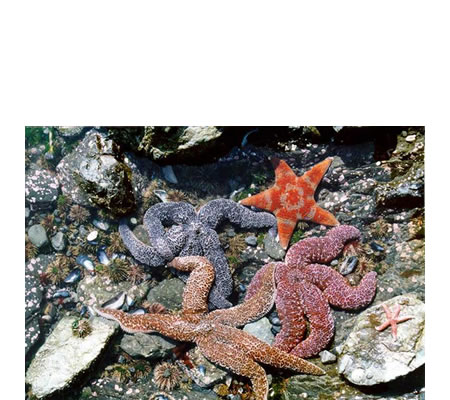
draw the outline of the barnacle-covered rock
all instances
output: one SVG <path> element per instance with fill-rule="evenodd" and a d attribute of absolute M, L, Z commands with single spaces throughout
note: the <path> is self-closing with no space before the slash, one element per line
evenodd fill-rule
<path fill-rule="evenodd" d="M 132 357 L 138 356 L 150 359 L 160 359 L 169 356 L 174 348 L 176 347 L 176 342 L 162 336 L 156 333 L 136 333 L 132 335 L 125 334 L 120 343 L 121 348 Z"/>
<path fill-rule="evenodd" d="M 32 210 L 41 209 L 47 209 L 55 204 L 59 190 L 59 182 L 57 177 L 51 172 L 47 170 L 38 168 L 37 166 L 32 166 L 27 171 L 25 179 L 25 195 L 26 203 L 29 204 Z"/>

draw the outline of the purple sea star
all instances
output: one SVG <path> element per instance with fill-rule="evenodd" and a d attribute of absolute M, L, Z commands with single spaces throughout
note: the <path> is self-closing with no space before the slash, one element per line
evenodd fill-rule
<path fill-rule="evenodd" d="M 208 294 L 214 279 L 214 268 L 205 257 L 193 256 L 176 258 L 169 264 L 174 268 L 191 273 L 184 289 L 182 311 L 178 314 L 156 314 L 130 315 L 118 310 L 104 309 L 96 310 L 100 316 L 117 321 L 123 330 L 130 333 L 155 331 L 176 340 L 195 342 L 202 354 L 211 361 L 236 373 L 250 378 L 256 400 L 267 400 L 268 383 L 265 371 L 257 362 L 271 365 L 280 368 L 288 368 L 298 372 L 320 375 L 325 372 L 311 363 L 273 347 L 246 332 L 236 328 L 261 317 L 273 306 L 275 291 L 274 264 L 268 264 L 261 278 L 261 285 L 252 298 L 232 308 L 218 310 L 208 313 Z"/>
<path fill-rule="evenodd" d="M 226 220 L 244 229 L 271 227 L 274 232 L 276 228 L 276 218 L 269 213 L 253 211 L 230 200 L 224 199 L 217 199 L 209 202 L 196 211 L 193 206 L 185 202 L 159 203 L 149 208 L 144 217 L 144 225 L 149 235 L 151 246 L 145 244 L 138 240 L 123 220 L 118 228 L 124 243 L 135 259 L 149 266 L 163 265 L 177 256 L 184 256 L 197 255 L 207 257 L 214 266 L 216 279 L 209 295 L 210 308 L 226 308 L 232 305 L 227 299 L 232 292 L 233 284 L 229 267 L 216 230 L 221 223 Z M 181 272 L 180 278 L 187 281 L 187 274 Z M 165 227 L 170 227 L 166 232 Z"/>
<path fill-rule="evenodd" d="M 277 296 L 275 302 L 282 325 L 281 330 L 275 339 L 274 346 L 303 358 L 311 357 L 317 354 L 327 346 L 334 334 L 334 322 L 329 304 L 347 310 L 360 308 L 369 304 L 372 300 L 376 290 L 376 272 L 369 272 L 361 281 L 358 286 L 352 287 L 346 279 L 331 267 L 317 263 L 328 263 L 340 254 L 346 243 L 360 240 L 360 232 L 356 227 L 342 225 L 329 230 L 325 237 L 304 239 L 292 246 L 287 253 L 284 263 L 277 263 L 275 277 L 277 285 Z M 246 299 L 250 298 L 259 290 L 266 265 L 255 276 L 249 286 L 247 292 Z M 309 322 L 309 336 L 302 341 L 307 327 L 305 315 Z"/>

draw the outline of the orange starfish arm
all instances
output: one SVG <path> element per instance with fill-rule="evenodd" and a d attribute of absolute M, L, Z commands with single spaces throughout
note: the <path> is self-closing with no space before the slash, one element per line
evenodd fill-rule
<path fill-rule="evenodd" d="M 240 204 L 248 206 L 253 206 L 258 208 L 267 210 L 273 212 L 277 206 L 277 202 L 273 200 L 274 195 L 276 195 L 276 191 L 273 187 L 262 192 L 244 199 L 240 200 Z"/>
<path fill-rule="evenodd" d="M 303 182 L 308 184 L 308 186 L 312 189 L 313 193 L 327 171 L 333 160 L 333 158 L 328 158 L 323 161 L 315 165 L 303 175 L 298 179 L 303 181 Z"/>
<path fill-rule="evenodd" d="M 288 180 L 297 178 L 296 174 L 293 171 L 285 161 L 283 160 L 278 159 L 274 157 L 270 160 L 275 169 L 275 173 L 276 183 L 280 180 Z"/>
<path fill-rule="evenodd" d="M 311 213 L 315 212 L 313 216 L 310 220 L 313 222 L 324 225 L 333 226 L 339 225 L 339 223 L 334 216 L 334 215 L 318 206 L 316 203 L 312 208 L 312 209 Z"/>
<path fill-rule="evenodd" d="M 181 271 L 191 272 L 184 288 L 182 307 L 183 314 L 205 314 L 208 310 L 208 296 L 215 277 L 214 268 L 206 257 L 196 256 L 187 256 L 183 257 L 176 257 L 169 263 L 167 265 Z"/>

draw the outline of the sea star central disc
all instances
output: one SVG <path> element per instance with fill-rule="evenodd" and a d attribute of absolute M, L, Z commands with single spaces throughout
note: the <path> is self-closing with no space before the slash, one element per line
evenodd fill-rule
<path fill-rule="evenodd" d="M 314 166 L 302 176 L 298 177 L 295 174 L 285 161 L 274 158 L 271 161 L 275 168 L 275 172 L 276 180 L 274 186 L 265 191 L 240 201 L 242 205 L 253 206 L 273 212 L 277 219 L 277 222 L 280 244 L 285 250 L 287 247 L 298 220 L 307 220 L 321 224 L 334 226 L 339 224 L 335 217 L 329 212 L 319 207 L 314 199 L 314 194 L 318 185 L 332 162 L 332 158 L 328 158 Z"/>

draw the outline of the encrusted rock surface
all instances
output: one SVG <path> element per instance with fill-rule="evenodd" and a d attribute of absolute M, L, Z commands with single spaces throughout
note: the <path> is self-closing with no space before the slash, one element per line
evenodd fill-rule
<path fill-rule="evenodd" d="M 37 352 L 26 373 L 26 383 L 30 384 L 33 394 L 39 398 L 42 398 L 55 392 L 66 388 L 77 376 L 88 368 L 100 354 L 102 350 L 107 344 L 116 329 L 112 324 L 106 323 L 99 318 L 91 319 L 92 331 L 88 336 L 81 338 L 75 337 L 72 333 L 72 325 L 76 318 L 74 317 L 65 317 L 56 325 L 53 331 L 41 348 Z"/>
<path fill-rule="evenodd" d="M 50 208 L 56 201 L 59 191 L 59 182 L 55 174 L 47 170 L 41 169 L 36 166 L 28 168 L 25 179 L 25 198 L 27 202 L 33 210 Z"/>
<path fill-rule="evenodd" d="M 264 317 L 256 321 L 248 324 L 244 326 L 243 330 L 270 344 L 274 343 L 273 342 L 274 336 L 272 332 L 271 333 L 272 326 L 268 319 L 269 318 Z"/>
<path fill-rule="evenodd" d="M 380 304 L 373 306 L 354 318 L 353 329 L 342 346 L 338 363 L 338 371 L 346 377 L 352 384 L 367 386 L 391 381 L 399 377 L 408 374 L 424 364 L 425 360 L 425 305 L 413 295 L 396 296 L 384 303 L 392 310 L 396 304 L 401 306 L 401 316 L 412 316 L 413 318 L 398 325 L 397 340 L 394 340 L 390 326 L 380 333 L 374 328 L 380 325 L 386 320 L 386 316 Z"/>

